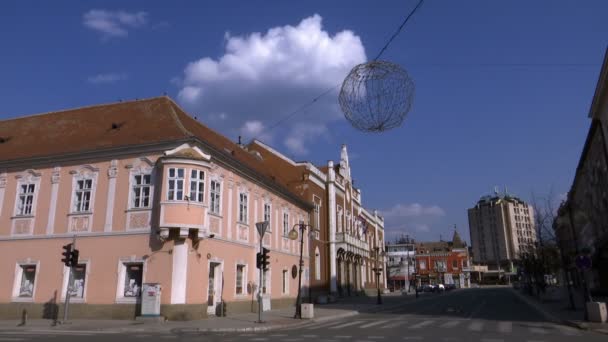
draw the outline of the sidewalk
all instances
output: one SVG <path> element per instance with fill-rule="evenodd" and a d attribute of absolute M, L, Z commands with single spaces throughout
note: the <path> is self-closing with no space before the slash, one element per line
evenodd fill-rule
<path fill-rule="evenodd" d="M 518 297 L 541 313 L 549 320 L 557 323 L 564 324 L 584 330 L 589 330 L 604 334 L 608 334 L 608 323 L 594 323 L 584 321 L 583 301 L 579 296 L 575 297 L 576 310 L 570 309 L 568 296 L 566 290 L 561 288 L 548 288 L 546 293 L 539 298 L 529 295 L 521 290 L 512 290 Z"/>

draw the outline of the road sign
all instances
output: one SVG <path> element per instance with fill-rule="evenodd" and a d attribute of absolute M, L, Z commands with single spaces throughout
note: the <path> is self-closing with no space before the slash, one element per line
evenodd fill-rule
<path fill-rule="evenodd" d="M 267 221 L 262 221 L 264 222 L 260 222 L 256 223 L 256 227 L 258 232 L 261 238 L 262 237 L 263 237 L 268 226 L 269 222 Z"/>
<path fill-rule="evenodd" d="M 579 268 L 581 270 L 587 270 L 591 268 L 592 264 L 591 258 L 588 256 L 584 255 L 580 255 L 576 257 L 575 263 L 578 269 Z"/>

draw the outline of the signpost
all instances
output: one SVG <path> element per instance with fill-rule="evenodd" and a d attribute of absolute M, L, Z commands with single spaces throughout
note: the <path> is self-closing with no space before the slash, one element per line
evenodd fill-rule
<path fill-rule="evenodd" d="M 264 281 L 264 271 L 266 267 L 265 262 L 263 255 L 264 250 L 263 247 L 263 239 L 265 232 L 268 227 L 269 223 L 268 221 L 265 221 L 256 223 L 256 227 L 259 234 L 259 252 L 257 257 L 260 261 L 258 266 L 260 275 L 259 277 L 258 296 L 258 323 L 265 323 L 262 319 L 262 292 Z"/>

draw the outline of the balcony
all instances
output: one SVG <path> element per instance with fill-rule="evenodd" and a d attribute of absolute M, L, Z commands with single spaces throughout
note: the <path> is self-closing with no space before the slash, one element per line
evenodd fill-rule
<path fill-rule="evenodd" d="M 370 257 L 369 250 L 369 244 L 365 241 L 359 239 L 344 232 L 336 234 L 336 244 L 338 249 L 341 248 L 348 252 L 352 252 L 360 255 L 366 257 Z"/>

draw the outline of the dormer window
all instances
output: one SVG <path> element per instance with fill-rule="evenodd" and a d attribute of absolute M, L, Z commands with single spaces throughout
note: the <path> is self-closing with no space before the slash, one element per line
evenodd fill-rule
<path fill-rule="evenodd" d="M 17 208 L 17 216 L 23 216 L 32 215 L 32 211 L 34 199 L 35 188 L 35 184 L 32 183 L 28 184 L 21 184 L 19 188 L 19 198 Z"/>
<path fill-rule="evenodd" d="M 168 200 L 184 200 L 184 168 L 169 168 L 168 181 Z"/>

